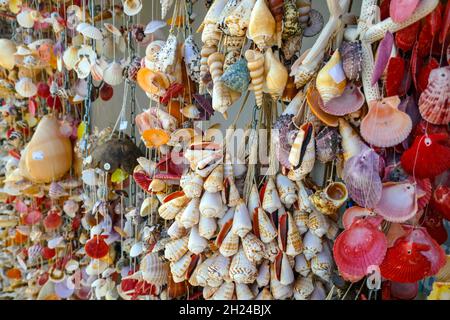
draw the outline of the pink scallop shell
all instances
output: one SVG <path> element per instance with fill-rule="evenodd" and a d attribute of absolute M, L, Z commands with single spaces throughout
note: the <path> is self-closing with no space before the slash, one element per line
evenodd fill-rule
<path fill-rule="evenodd" d="M 341 96 L 332 99 L 326 103 L 320 106 L 322 110 L 329 114 L 337 116 L 341 116 L 349 114 L 357 111 L 364 105 L 365 99 L 359 87 L 352 83 L 348 83 L 344 91 Z"/>
<path fill-rule="evenodd" d="M 414 217 L 418 210 L 416 186 L 410 183 L 398 183 L 388 182 L 383 184 L 382 194 L 379 202 L 375 207 L 375 212 L 383 217 L 388 221 L 393 222 L 404 222 Z"/>
<path fill-rule="evenodd" d="M 366 218 L 368 219 L 360 219 L 353 223 L 349 229 L 343 231 L 336 239 L 333 249 L 333 253 L 336 263 L 341 274 L 346 280 L 353 281 L 365 275 L 369 266 L 382 264 L 387 248 L 387 240 L 384 234 L 378 228 L 378 223 L 374 223 L 380 219 Z"/>
<path fill-rule="evenodd" d="M 447 125 L 450 121 L 450 65 L 445 67 L 439 68 L 432 70 L 430 74 L 427 88 L 421 93 L 419 100 L 419 111 L 423 118 L 428 122 L 439 125 Z"/>
<path fill-rule="evenodd" d="M 399 23 L 400 23 L 406 20 L 411 17 L 414 11 L 418 5 L 420 1 L 418 0 L 391 0 L 389 10 L 390 16 L 394 22 Z"/>
<path fill-rule="evenodd" d="M 357 206 L 353 206 L 353 207 L 348 208 L 344 213 L 342 217 L 342 221 L 344 228 L 345 229 L 349 229 L 354 222 L 359 219 L 364 218 L 375 215 L 375 213 L 371 210 Z"/>
<path fill-rule="evenodd" d="M 362 136 L 369 144 L 379 147 L 391 147 L 400 143 L 406 139 L 412 130 L 412 120 L 406 113 L 399 110 L 398 107 L 400 100 L 397 95 L 393 97 L 385 98 L 380 101 L 373 101 L 369 102 L 369 111 L 362 121 L 361 123 L 360 130 Z"/>

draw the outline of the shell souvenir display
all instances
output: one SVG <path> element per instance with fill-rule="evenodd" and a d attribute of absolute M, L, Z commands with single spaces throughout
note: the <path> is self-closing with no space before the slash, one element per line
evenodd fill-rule
<path fill-rule="evenodd" d="M 373 300 L 449 299 L 449 213 L 450 165 L 449 56 L 450 2 L 443 0 L 404 0 L 320 1 L 302 0 L 18 1 L 0 1 L 0 300 Z"/>

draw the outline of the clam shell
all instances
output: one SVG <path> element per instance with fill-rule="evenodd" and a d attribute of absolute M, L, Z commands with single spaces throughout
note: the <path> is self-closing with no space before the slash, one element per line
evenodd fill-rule
<path fill-rule="evenodd" d="M 316 143 L 315 141 L 316 147 L 316 156 L 319 161 L 323 163 L 326 163 L 335 159 L 340 150 L 341 138 L 337 130 L 333 128 L 327 126 L 322 129 L 315 137 Z"/>
<path fill-rule="evenodd" d="M 365 100 L 364 96 L 361 91 L 360 88 L 353 83 L 347 83 L 347 84 L 343 92 L 340 96 L 333 98 L 329 101 L 320 106 L 322 110 L 329 114 L 336 116 L 341 116 L 353 113 L 361 109 L 364 104 Z"/>
<path fill-rule="evenodd" d="M 96 40 L 102 40 L 103 38 L 103 36 L 100 30 L 94 26 L 87 23 L 80 23 L 76 28 L 76 30 L 82 34 L 85 37 Z"/>
<path fill-rule="evenodd" d="M 113 62 L 104 70 L 103 75 L 103 80 L 108 84 L 112 86 L 120 85 L 123 81 L 123 68 L 120 63 L 116 62 Z"/>
<path fill-rule="evenodd" d="M 143 5 L 142 0 L 124 0 L 123 3 L 123 10 L 126 15 L 130 16 L 134 16 L 138 14 L 142 9 Z"/>

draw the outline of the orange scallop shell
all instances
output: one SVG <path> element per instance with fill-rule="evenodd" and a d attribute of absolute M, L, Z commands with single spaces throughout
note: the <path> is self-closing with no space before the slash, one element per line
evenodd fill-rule
<path fill-rule="evenodd" d="M 153 129 L 148 129 L 144 131 L 142 137 L 145 141 L 147 147 L 158 147 L 165 144 L 170 140 L 170 136 L 169 135 L 166 131 L 162 129 L 152 128 Z"/>
<path fill-rule="evenodd" d="M 315 87 L 311 86 L 310 86 L 307 91 L 307 102 L 313 114 L 320 120 L 328 126 L 337 127 L 338 125 L 338 117 L 326 113 L 322 110 L 323 104 L 323 102 L 321 98 L 319 93 Z"/>
<path fill-rule="evenodd" d="M 164 94 L 166 89 L 170 86 L 170 82 L 166 75 L 160 72 L 156 72 L 151 70 L 147 68 L 141 68 L 137 74 L 137 81 L 140 87 L 146 92 L 150 94 L 159 95 L 159 96 Z"/>

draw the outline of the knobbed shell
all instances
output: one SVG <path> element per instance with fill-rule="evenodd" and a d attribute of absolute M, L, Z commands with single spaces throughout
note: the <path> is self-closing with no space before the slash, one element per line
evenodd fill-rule
<path fill-rule="evenodd" d="M 342 66 L 341 58 L 340 54 L 337 49 L 327 63 L 319 72 L 317 76 L 316 83 L 316 87 L 324 103 L 326 103 L 332 99 L 339 96 L 343 93 L 346 86 L 346 78 Z"/>
<path fill-rule="evenodd" d="M 353 42 L 343 42 L 340 47 L 339 51 L 341 55 L 343 63 L 343 69 L 347 78 L 350 80 L 357 80 L 360 78 L 362 70 L 362 47 L 360 41 Z"/>
<path fill-rule="evenodd" d="M 247 66 L 249 70 L 251 79 L 251 90 L 254 91 L 257 106 L 262 107 L 263 96 L 264 78 L 264 56 L 261 52 L 253 50 L 246 50 L 245 57 L 247 61 Z"/>
<path fill-rule="evenodd" d="M 248 33 L 248 37 L 255 42 L 259 49 L 263 50 L 269 47 L 273 43 L 274 37 L 276 33 L 276 24 L 275 20 L 266 4 L 266 0 L 257 0 L 255 4 L 251 13 L 249 24 Z"/>

